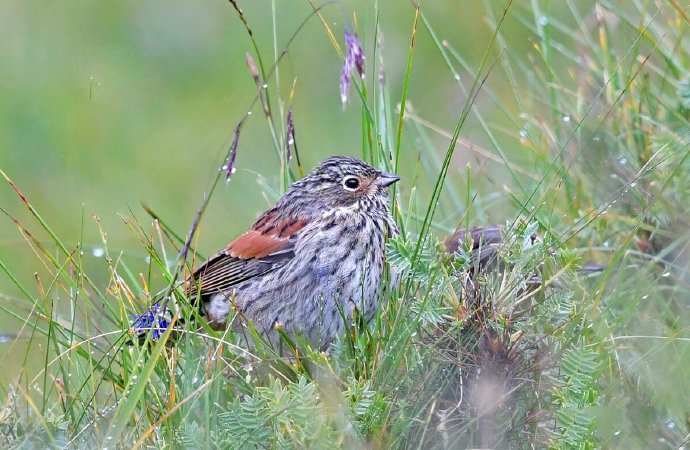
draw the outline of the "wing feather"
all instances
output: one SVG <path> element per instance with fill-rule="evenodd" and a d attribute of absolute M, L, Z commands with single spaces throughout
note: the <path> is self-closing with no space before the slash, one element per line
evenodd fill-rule
<path fill-rule="evenodd" d="M 261 216 L 249 230 L 230 243 L 226 248 L 212 257 L 201 265 L 188 280 L 187 289 L 191 299 L 201 298 L 203 304 L 212 296 L 219 293 L 229 293 L 232 287 L 255 277 L 263 275 L 281 266 L 294 257 L 294 247 L 298 234 L 306 225 L 307 221 L 291 218 L 279 218 L 276 210 L 270 210 Z"/>

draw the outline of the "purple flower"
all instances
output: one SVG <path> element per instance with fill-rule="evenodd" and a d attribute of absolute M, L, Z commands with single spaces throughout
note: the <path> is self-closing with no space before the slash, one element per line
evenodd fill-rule
<path fill-rule="evenodd" d="M 149 310 L 142 314 L 134 314 L 130 315 L 132 320 L 130 326 L 136 335 L 142 337 L 151 329 L 151 341 L 157 341 L 161 337 L 169 325 L 169 321 L 164 317 L 167 312 L 160 304 L 156 303 Z"/>
<path fill-rule="evenodd" d="M 340 78 L 341 101 L 345 104 L 347 102 L 352 72 L 355 68 L 360 77 L 364 77 L 364 57 L 362 48 L 358 37 L 356 34 L 352 34 L 345 28 L 345 56 Z"/>

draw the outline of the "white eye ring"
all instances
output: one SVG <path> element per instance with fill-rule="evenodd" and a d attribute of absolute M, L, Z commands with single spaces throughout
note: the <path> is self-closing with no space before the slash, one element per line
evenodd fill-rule
<path fill-rule="evenodd" d="M 360 184 L 360 182 L 358 178 L 354 176 L 346 176 L 343 180 L 343 188 L 349 191 L 355 191 L 359 188 Z"/>

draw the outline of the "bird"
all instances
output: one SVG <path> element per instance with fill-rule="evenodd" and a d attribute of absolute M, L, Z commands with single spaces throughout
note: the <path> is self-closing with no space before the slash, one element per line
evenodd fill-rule
<path fill-rule="evenodd" d="M 462 248 L 466 238 L 470 237 L 472 244 L 470 251 L 469 271 L 472 276 L 481 273 L 488 273 L 506 267 L 500 253 L 509 249 L 510 243 L 504 239 L 504 233 L 499 225 L 485 225 L 468 228 L 461 228 L 444 240 L 444 245 L 447 252 L 451 254 L 457 254 Z M 586 264 L 578 269 L 579 274 L 586 275 L 603 271 L 605 267 L 593 264 Z M 536 233 L 532 233 L 525 238 L 524 246 L 529 247 L 535 246 L 541 240 Z M 527 280 L 527 284 L 533 287 L 540 287 L 541 279 L 535 276 Z"/>
<path fill-rule="evenodd" d="M 479 226 L 467 229 L 463 228 L 458 229 L 453 235 L 447 237 L 444 241 L 444 245 L 448 253 L 453 254 L 459 251 L 468 235 L 472 241 L 470 266 L 473 270 L 482 271 L 491 270 L 499 265 L 498 254 L 501 247 L 506 245 L 499 225 L 488 225 L 486 226 Z M 534 233 L 528 237 L 530 246 L 535 245 L 538 239 L 537 235 Z"/>
<path fill-rule="evenodd" d="M 213 329 L 226 329 L 232 309 L 238 313 L 229 328 L 241 332 L 248 318 L 257 330 L 275 347 L 281 342 L 278 328 L 293 338 L 301 335 L 315 348 L 323 349 L 343 334 L 356 311 L 368 321 L 375 315 L 383 294 L 386 241 L 400 233 L 390 210 L 387 188 L 401 179 L 395 174 L 379 170 L 361 160 L 344 156 L 335 156 L 322 161 L 307 175 L 290 186 L 274 206 L 262 214 L 250 228 L 194 270 L 185 283 L 186 295 Z"/>

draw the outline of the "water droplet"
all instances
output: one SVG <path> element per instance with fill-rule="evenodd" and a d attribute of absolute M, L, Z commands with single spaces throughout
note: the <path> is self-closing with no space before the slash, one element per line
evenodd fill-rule
<path fill-rule="evenodd" d="M 264 83 L 262 86 L 263 89 L 267 89 L 268 88 L 268 84 Z"/>
<path fill-rule="evenodd" d="M 99 247 L 95 247 L 92 251 L 93 256 L 99 258 L 104 256 L 105 254 L 105 252 L 103 248 Z"/>
<path fill-rule="evenodd" d="M 460 79 L 461 79 L 459 74 L 456 73 L 454 76 L 454 79 L 458 81 L 460 81 Z"/>
<path fill-rule="evenodd" d="M 144 259 L 146 264 L 149 264 L 151 262 L 151 258 L 150 256 L 146 256 Z"/>
<path fill-rule="evenodd" d="M 562 121 L 566 123 L 570 122 L 570 117 L 566 115 L 567 116 L 563 116 Z"/>
<path fill-rule="evenodd" d="M 528 137 L 528 135 L 527 131 L 523 129 L 524 130 L 521 130 L 519 134 L 521 138 L 523 138 L 524 139 Z"/>
<path fill-rule="evenodd" d="M 234 167 L 233 167 L 230 172 L 232 174 L 234 174 L 236 172 L 236 168 Z"/>
<path fill-rule="evenodd" d="M 247 116 L 251 116 L 252 115 L 252 111 L 248 111 L 247 114 Z"/>
<path fill-rule="evenodd" d="M 644 300 L 648 298 L 649 296 L 650 295 L 646 294 L 642 296 L 643 301 Z"/>
<path fill-rule="evenodd" d="M 618 160 L 621 165 L 626 165 L 628 161 L 626 157 L 620 156 L 619 156 Z"/>
<path fill-rule="evenodd" d="M 227 165 L 223 165 L 221 168 L 221 170 L 226 171 L 228 167 Z"/>
<path fill-rule="evenodd" d="M 636 182 L 632 182 L 630 185 L 630 187 L 635 187 L 636 186 Z"/>
<path fill-rule="evenodd" d="M 540 16 L 538 21 L 539 25 L 544 26 L 546 26 L 549 22 L 548 17 L 544 16 Z"/>
<path fill-rule="evenodd" d="M 597 142 L 600 141 L 600 137 L 598 136 L 594 136 L 592 139 Z"/>
<path fill-rule="evenodd" d="M 665 272 L 662 275 L 662 277 L 669 277 L 671 274 L 671 272 L 669 271 Z"/>

